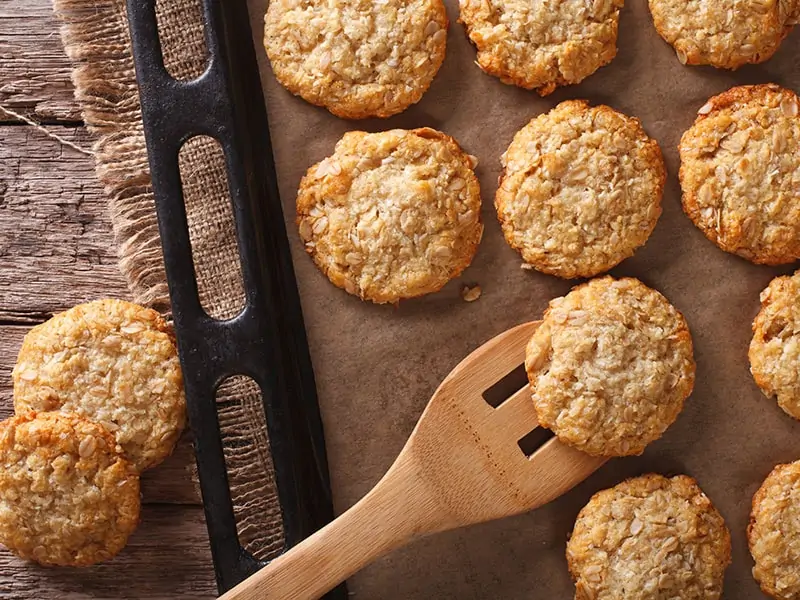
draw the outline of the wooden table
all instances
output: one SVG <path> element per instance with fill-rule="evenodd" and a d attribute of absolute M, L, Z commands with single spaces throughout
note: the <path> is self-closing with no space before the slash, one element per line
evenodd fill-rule
<path fill-rule="evenodd" d="M 127 288 L 118 271 L 105 197 L 95 178 L 92 159 L 56 141 L 0 110 L 0 420 L 13 414 L 11 372 L 21 340 L 30 326 L 78 303 L 102 297 L 128 297 Z M 181 599 L 212 598 L 216 593 L 204 519 L 197 486 L 191 446 L 185 437 L 169 461 L 144 476 L 142 522 L 126 548 L 114 561 L 89 569 L 43 569 L 18 559 L 0 548 L 0 598 L 32 600 L 102 598 Z M 87 149 L 91 144 L 73 97 L 69 65 L 58 36 L 58 23 L 52 15 L 51 0 L 0 0 L 0 105 L 40 122 L 50 131 Z"/>

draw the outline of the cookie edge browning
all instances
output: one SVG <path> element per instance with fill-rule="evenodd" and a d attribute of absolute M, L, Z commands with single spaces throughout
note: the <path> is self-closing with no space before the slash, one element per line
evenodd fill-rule
<path fill-rule="evenodd" d="M 776 600 L 783 600 L 784 597 L 767 583 L 760 580 L 756 575 L 757 562 L 756 558 L 753 554 L 753 546 L 756 539 L 755 528 L 760 505 L 768 495 L 768 484 L 771 486 L 773 478 L 777 478 L 785 472 L 797 467 L 799 461 L 788 463 L 782 463 L 775 466 L 763 481 L 754 495 L 751 504 L 751 508 L 749 520 L 746 532 L 748 544 L 748 549 L 754 564 L 751 573 L 763 593 Z"/>
<path fill-rule="evenodd" d="M 477 223 L 480 227 L 479 235 L 464 242 L 469 244 L 464 249 L 465 260 L 458 265 L 450 275 L 449 279 L 437 287 L 424 290 L 411 294 L 397 294 L 363 295 L 351 292 L 347 288 L 345 278 L 340 272 L 327 268 L 324 262 L 318 261 L 315 248 L 309 248 L 300 236 L 305 251 L 311 258 L 318 270 L 335 286 L 364 301 L 368 300 L 375 304 L 397 304 L 401 301 L 420 297 L 440 291 L 446 284 L 460 276 L 473 261 L 482 240 L 484 225 L 479 210 Z M 401 131 L 429 140 L 438 140 L 447 144 L 453 155 L 459 159 L 467 174 L 466 188 L 469 195 L 481 199 L 480 184 L 468 155 L 453 137 L 438 130 L 426 127 L 420 128 L 387 130 L 374 133 L 359 131 L 350 131 L 337 141 L 336 146 L 349 135 L 378 135 L 396 131 Z M 336 147 L 332 154 L 308 168 L 298 187 L 295 224 L 299 230 L 303 220 L 315 204 L 313 197 L 306 192 L 316 179 L 315 172 L 322 162 L 336 155 Z"/>
<path fill-rule="evenodd" d="M 800 96 L 792 90 L 774 83 L 760 84 L 735 86 L 710 98 L 699 110 L 693 123 L 682 135 L 678 147 L 680 164 L 679 171 L 679 181 L 681 189 L 681 204 L 684 212 L 697 229 L 701 231 L 706 238 L 722 250 L 755 264 L 774 266 L 788 264 L 797 261 L 799 257 L 777 252 L 765 252 L 749 257 L 743 255 L 734 248 L 730 247 L 721 240 L 715 230 L 702 228 L 697 222 L 700 211 L 697 196 L 698 190 L 687 191 L 687 168 L 684 153 L 690 151 L 689 136 L 697 125 L 719 111 L 756 100 L 763 100 L 769 92 L 786 93 L 793 95 L 796 103 L 800 106 Z M 797 247 L 800 255 L 800 240 Z"/>
<path fill-rule="evenodd" d="M 621 487 L 625 487 L 625 493 L 629 489 L 642 487 L 646 488 L 651 481 L 663 481 L 672 485 L 677 480 L 677 484 L 689 486 L 694 496 L 701 495 L 708 501 L 705 512 L 714 512 L 720 517 L 722 524 L 721 536 L 723 555 L 721 569 L 721 589 L 724 582 L 724 576 L 725 572 L 732 562 L 732 544 L 730 530 L 724 518 L 712 501 L 702 489 L 696 479 L 688 475 L 680 474 L 669 477 L 656 473 L 647 473 L 638 476 L 630 477 L 613 486 L 594 493 L 586 504 L 582 507 L 577 516 L 567 544 L 566 557 L 570 576 L 574 584 L 578 583 L 579 575 L 570 554 L 569 547 L 576 535 L 579 524 L 584 528 L 588 529 L 581 521 L 587 519 L 586 511 L 606 503 L 606 497 L 612 495 L 614 491 Z M 579 599 L 576 588 L 576 600 Z M 581 598 L 580 600 L 589 600 Z"/>
<path fill-rule="evenodd" d="M 782 28 L 780 37 L 774 41 L 770 48 L 764 53 L 759 53 L 757 57 L 747 59 L 743 56 L 737 61 L 722 63 L 715 63 L 702 58 L 702 53 L 696 52 L 689 54 L 668 40 L 666 33 L 660 25 L 662 18 L 657 18 L 653 6 L 659 0 L 648 0 L 648 7 L 652 20 L 654 28 L 662 40 L 672 48 L 682 65 L 687 66 L 709 66 L 719 69 L 734 71 L 744 66 L 764 63 L 773 57 L 780 48 L 782 43 L 791 32 L 794 26 L 791 19 L 791 14 L 788 14 Z M 679 49 L 686 58 L 686 63 L 680 59 Z M 776 22 L 776 28 L 781 25 Z"/>
<path fill-rule="evenodd" d="M 587 111 L 610 112 L 638 130 L 636 133 L 647 140 L 647 152 L 650 165 L 657 169 L 659 173 L 658 197 L 656 203 L 658 210 L 647 236 L 641 243 L 633 247 L 617 261 L 599 270 L 586 268 L 579 266 L 568 272 L 527 260 L 524 255 L 524 248 L 516 244 L 513 239 L 514 226 L 502 217 L 502 207 L 514 202 L 515 199 L 503 186 L 508 176 L 508 167 L 504 165 L 498 178 L 498 186 L 494 200 L 495 211 L 506 243 L 520 255 L 524 263 L 530 265 L 539 272 L 568 280 L 594 277 L 603 274 L 631 257 L 646 244 L 652 234 L 663 211 L 663 196 L 667 178 L 667 173 L 663 153 L 658 142 L 647 134 L 639 118 L 625 114 L 605 104 L 592 105 L 587 99 L 571 99 L 563 101 L 547 112 L 534 117 L 516 132 L 506 151 L 514 144 L 518 136 L 537 119 L 548 116 L 554 111 L 563 106 L 576 111 Z"/>
<path fill-rule="evenodd" d="M 117 495 L 122 498 L 117 511 L 118 517 L 114 522 L 119 532 L 107 541 L 108 556 L 98 557 L 91 556 L 67 562 L 41 560 L 26 552 L 10 546 L 5 546 L 15 555 L 43 566 L 87 567 L 111 560 L 125 548 L 129 539 L 139 525 L 141 514 L 141 491 L 139 474 L 134 464 L 123 455 L 113 435 L 100 424 L 73 413 L 46 412 L 41 414 L 34 411 L 16 415 L 0 422 L 0 449 L 5 450 L 5 440 L 4 431 L 9 427 L 15 427 L 36 421 L 55 421 L 64 423 L 75 433 L 77 427 L 89 427 L 92 435 L 103 438 L 110 454 L 116 458 L 114 468 L 124 469 L 124 477 L 119 481 L 125 481 L 127 485 L 117 484 L 113 490 L 115 493 L 122 489 L 127 493 Z"/>
<path fill-rule="evenodd" d="M 609 275 L 605 275 L 574 286 L 568 294 L 588 286 L 593 282 L 604 280 L 619 281 L 625 281 L 630 280 L 659 295 L 675 312 L 680 324 L 680 341 L 688 344 L 688 357 L 691 367 L 690 376 L 687 380 L 685 388 L 681 394 L 682 398 L 674 418 L 666 424 L 660 434 L 639 446 L 633 446 L 627 451 L 613 453 L 607 450 L 603 452 L 596 452 L 583 445 L 577 445 L 560 437 L 554 428 L 554 424 L 546 422 L 540 415 L 533 397 L 536 393 L 531 373 L 533 369 L 528 366 L 529 348 L 538 333 L 544 329 L 540 326 L 534 333 L 526 346 L 525 368 L 531 390 L 532 400 L 540 426 L 549 430 L 563 443 L 591 456 L 610 458 L 629 456 L 638 456 L 643 454 L 648 445 L 662 438 L 668 429 L 673 425 L 684 409 L 686 401 L 693 392 L 696 379 L 696 361 L 694 357 L 694 342 L 685 316 L 660 291 L 650 287 L 637 278 L 633 277 L 626 277 L 616 278 Z M 549 304 L 542 320 L 544 324 L 551 310 Z"/>
<path fill-rule="evenodd" d="M 279 70 L 274 69 L 272 58 L 268 49 L 268 26 L 267 18 L 268 8 L 264 18 L 264 26 L 262 44 L 272 72 L 279 84 L 293 95 L 301 98 L 310 104 L 327 110 L 336 117 L 347 120 L 362 120 L 370 118 L 378 118 L 385 119 L 401 113 L 420 101 L 432 84 L 438 74 L 445 59 L 447 51 L 447 36 L 445 36 L 442 44 L 431 57 L 431 61 L 434 67 L 429 80 L 415 86 L 410 93 L 404 94 L 402 102 L 395 102 L 390 108 L 381 102 L 384 94 L 372 94 L 368 97 L 372 103 L 364 101 L 359 102 L 352 100 L 352 96 L 348 95 L 349 100 L 342 102 L 327 102 L 318 96 L 310 94 L 299 86 L 294 85 L 279 74 Z M 435 7 L 437 15 L 437 22 L 443 30 L 449 34 L 450 23 L 443 0 L 431 0 Z"/>
<path fill-rule="evenodd" d="M 27 393 L 22 393 L 19 388 L 21 375 L 16 366 L 25 362 L 26 353 L 38 354 L 38 345 L 36 339 L 49 336 L 48 325 L 58 320 L 69 319 L 72 315 L 77 314 L 84 319 L 86 310 L 92 307 L 101 307 L 105 309 L 110 306 L 115 306 L 131 314 L 137 315 L 136 321 L 146 321 L 152 330 L 166 336 L 174 348 L 178 358 L 177 343 L 174 331 L 161 314 L 153 309 L 125 300 L 113 298 L 102 298 L 77 305 L 53 315 L 50 319 L 31 328 L 24 337 L 12 375 L 14 394 L 13 402 L 15 414 L 23 414 L 29 412 L 70 414 L 59 407 L 51 411 L 36 411 L 27 405 Z M 177 430 L 173 442 L 167 447 L 160 443 L 152 448 L 158 448 L 157 452 L 148 453 L 149 458 L 140 469 L 131 457 L 124 457 L 142 473 L 157 466 L 172 455 L 187 425 L 187 412 L 183 382 L 181 373 L 181 394 L 184 400 L 171 412 L 177 412 Z M 150 317 L 144 319 L 139 316 L 144 314 Z M 90 420 L 89 416 L 79 415 Z"/>

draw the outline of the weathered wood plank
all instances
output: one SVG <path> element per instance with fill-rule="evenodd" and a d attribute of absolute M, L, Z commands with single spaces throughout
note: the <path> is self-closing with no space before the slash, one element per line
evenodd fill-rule
<path fill-rule="evenodd" d="M 40 319 L 44 314 L 65 309 L 75 304 L 104 296 L 127 297 L 127 288 L 118 270 L 106 200 L 94 174 L 93 159 L 59 143 L 34 128 L 26 126 L 0 126 L 0 322 Z M 89 147 L 90 139 L 85 129 L 54 126 L 48 130 L 83 147 Z"/>
<path fill-rule="evenodd" d="M 73 88 L 70 78 L 70 67 L 58 34 L 58 23 L 53 14 L 51 0 L 0 0 L 0 105 L 29 116 L 38 121 L 66 120 L 75 121 L 80 119 L 80 110 L 73 96 Z M 15 120 L 0 111 L 0 121 Z"/>
<path fill-rule="evenodd" d="M 141 600 L 162 600 L 166 598 L 179 598 L 183 600 L 211 599 L 217 596 L 205 524 L 201 507 L 152 505 L 143 507 L 141 524 L 130 540 L 128 546 L 111 562 L 86 569 L 45 568 L 20 560 L 4 549 L 0 548 L 0 597 L 4 600 L 42 600 L 52 598 L 68 598 L 72 600 L 124 598 L 135 598 Z"/>

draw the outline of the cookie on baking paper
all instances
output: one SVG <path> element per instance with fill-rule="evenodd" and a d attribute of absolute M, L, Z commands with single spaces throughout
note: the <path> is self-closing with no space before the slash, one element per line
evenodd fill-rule
<path fill-rule="evenodd" d="M 648 239 L 661 213 L 661 201 L 666 175 L 662 154 L 657 143 L 647 136 L 639 121 L 605 106 L 590 107 L 585 100 L 564 101 L 550 112 L 537 117 L 517 133 L 502 159 L 503 171 L 494 202 L 506 241 L 520 253 L 526 263 L 543 272 L 565 278 L 590 277 L 606 271 L 632 255 Z"/>
<path fill-rule="evenodd" d="M 113 436 L 100 425 L 75 415 L 55 413 L 28 413 L 0 422 L 0 542 L 20 557 L 46 565 L 87 566 L 110 559 L 122 549 L 138 524 L 140 507 L 139 480 L 136 470 L 122 455 Z"/>
<path fill-rule="evenodd" d="M 753 499 L 750 523 L 747 531 L 750 551 L 755 563 L 753 570 L 753 576 L 760 584 L 762 591 L 778 600 L 800 600 L 800 571 L 797 566 L 800 561 L 800 461 L 795 462 L 776 466 L 765 480 Z"/>
<path fill-rule="evenodd" d="M 749 350 L 751 371 L 756 382 L 766 396 L 777 399 L 779 406 L 788 414 L 796 419 L 800 419 L 800 270 L 793 275 L 776 277 L 761 294 L 761 309 L 753 324 L 753 336 Z"/>
<path fill-rule="evenodd" d="M 709 65 L 720 68 L 736 69 L 746 64 L 765 62 L 774 54 L 791 29 L 794 0 L 715 0 L 711 2 L 688 2 L 684 0 L 649 0 L 649 5 L 656 29 L 661 37 L 673 47 L 681 63 L 691 65 Z"/>
<path fill-rule="evenodd" d="M 667 478 L 661 475 L 649 474 L 627 480 L 615 487 L 596 493 L 578 515 L 566 552 L 570 572 L 576 584 L 575 600 L 718 600 L 722 595 L 724 573 L 731 560 L 731 538 L 723 518 L 693 478 L 683 475 Z"/>
<path fill-rule="evenodd" d="M 126 301 L 106 299 L 77 306 L 32 329 L 24 339 L 13 374 L 14 386 L 14 405 L 17 413 L 59 411 L 79 414 L 100 423 L 114 434 L 129 460 L 140 470 L 153 467 L 170 455 L 185 425 L 186 413 L 181 370 L 175 344 L 168 326 L 157 312 Z"/>
<path fill-rule="evenodd" d="M 685 319 L 661 294 L 633 278 L 616 279 L 606 276 L 578 286 L 565 296 L 551 301 L 541 324 L 527 345 L 525 364 L 539 421 L 542 426 L 552 430 L 561 441 L 589 454 L 597 456 L 620 456 L 641 454 L 649 443 L 659 438 L 676 419 L 693 388 L 695 373 L 692 339 Z"/>
<path fill-rule="evenodd" d="M 391 303 L 437 291 L 469 265 L 477 249 L 483 230 L 480 215 L 481 202 L 479 184 L 473 170 L 475 159 L 465 153 L 451 137 L 431 129 L 395 130 L 378 133 L 348 132 L 337 144 L 333 155 L 310 168 L 300 184 L 297 200 L 297 224 L 305 248 L 321 271 L 337 286 L 363 299 L 379 303 Z"/>
<path fill-rule="evenodd" d="M 460 0 L 460 22 L 464 24 L 470 40 L 477 47 L 477 62 L 482 70 L 501 79 L 505 83 L 536 90 L 542 96 L 552 93 L 559 86 L 578 83 L 611 61 L 617 53 L 617 36 L 619 16 L 624 0 L 563 0 L 559 2 L 533 2 L 522 0 Z"/>
<path fill-rule="evenodd" d="M 313 104 L 326 107 L 331 113 L 344 118 L 355 119 L 392 116 L 419 101 L 444 61 L 448 23 L 443 0 L 382 1 L 362 0 L 343 2 L 336 0 L 273 0 L 269 5 L 265 20 L 265 48 L 276 77 L 285 88 Z"/>
<path fill-rule="evenodd" d="M 707 237 L 725 251 L 739 255 L 755 263 L 772 265 L 792 262 L 800 258 L 800 100 L 794 92 L 772 84 L 736 87 L 712 98 L 699 111 L 695 123 L 682 137 L 679 148 L 681 160 L 680 177 L 685 212 Z"/>

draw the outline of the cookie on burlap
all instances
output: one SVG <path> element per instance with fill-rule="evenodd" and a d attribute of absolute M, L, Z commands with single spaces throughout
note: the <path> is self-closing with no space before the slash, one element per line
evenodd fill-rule
<path fill-rule="evenodd" d="M 186 413 L 181 370 L 175 344 L 167 324 L 155 311 L 125 301 L 106 299 L 77 306 L 32 329 L 24 339 L 13 374 L 14 386 L 14 405 L 17 413 L 55 411 L 75 413 L 98 422 L 115 435 L 126 456 L 140 471 L 155 466 L 170 455 L 185 425 Z"/>
<path fill-rule="evenodd" d="M 691 65 L 711 65 L 719 68 L 736 69 L 746 64 L 764 62 L 774 54 L 791 29 L 791 16 L 796 0 L 716 0 L 709 2 L 678 0 L 649 0 L 649 5 L 656 29 L 661 37 L 673 47 L 681 63 Z"/>
<path fill-rule="evenodd" d="M 437 291 L 469 266 L 482 236 L 480 187 L 473 170 L 475 159 L 465 153 L 451 137 L 430 128 L 410 130 L 394 130 L 378 133 L 348 132 L 337 144 L 333 155 L 310 168 L 300 184 L 297 200 L 297 225 L 306 250 L 323 273 L 337 286 L 364 299 L 379 303 L 391 303 Z"/>
<path fill-rule="evenodd" d="M 685 319 L 661 294 L 633 278 L 616 279 L 606 276 L 576 287 L 565 296 L 551 301 L 542 322 L 527 346 L 525 364 L 539 421 L 542 426 L 552 430 L 561 441 L 589 454 L 597 456 L 640 455 L 649 443 L 659 438 L 676 419 L 693 388 L 695 373 L 692 340 Z"/>
<path fill-rule="evenodd" d="M 606 106 L 591 107 L 585 100 L 564 101 L 550 112 L 537 117 L 517 133 L 502 159 L 503 171 L 494 202 L 506 241 L 521 254 L 524 261 L 540 271 L 565 278 L 590 277 L 606 271 L 632 255 L 649 237 L 661 213 L 661 199 L 666 176 L 663 159 L 657 142 L 648 137 L 638 120 L 622 114 Z"/>
<path fill-rule="evenodd" d="M 780 264 L 792 262 L 800 257 L 800 98 L 793 92 L 772 84 L 736 87 L 710 99 L 699 111 L 695 123 L 682 137 L 679 148 L 681 160 L 680 177 L 685 212 L 707 237 L 722 249 L 761 264 Z"/>
<path fill-rule="evenodd" d="M 576 584 L 575 600 L 718 600 L 722 595 L 724 573 L 731 560 L 731 545 L 730 534 L 723 518 L 693 478 L 683 475 L 667 478 L 656 473 L 626 480 L 614 487 L 595 494 L 578 515 L 566 552 L 570 572 Z"/>
<path fill-rule="evenodd" d="M 281 84 L 294 94 L 313 104 L 326 107 L 331 113 L 344 118 L 388 117 L 419 101 L 444 61 L 448 23 L 443 0 L 412 0 L 408 2 L 360 0 L 345 3 L 338 0 L 273 0 L 269 5 L 265 20 L 265 48 L 276 77 Z"/>
<path fill-rule="evenodd" d="M 752 374 L 759 387 L 767 397 L 776 398 L 779 405 L 785 412 L 796 419 L 800 419 L 800 270 L 793 275 L 777 277 L 771 281 L 769 285 L 760 295 L 761 309 L 753 323 L 753 336 L 749 350 L 749 356 Z"/>
<path fill-rule="evenodd" d="M 776 466 L 766 479 L 753 498 L 750 522 L 748 529 L 749 548 L 754 561 L 753 576 L 759 583 L 763 592 L 779 600 L 800 600 L 800 571 L 797 566 L 800 562 L 800 461 Z"/>
<path fill-rule="evenodd" d="M 619 16 L 624 0 L 563 0 L 559 2 L 532 2 L 524 0 L 460 0 L 460 22 L 464 24 L 470 40 L 477 47 L 477 63 L 483 71 L 499 78 L 505 83 L 536 90 L 542 96 L 552 93 L 559 86 L 578 83 L 611 61 L 617 53 L 617 36 Z"/>
<path fill-rule="evenodd" d="M 110 559 L 122 549 L 138 523 L 140 506 L 139 479 L 136 470 L 122 455 L 113 436 L 100 425 L 75 415 L 52 413 L 28 413 L 0 422 L 0 542 L 20 557 L 45 565 L 86 566 Z"/>

